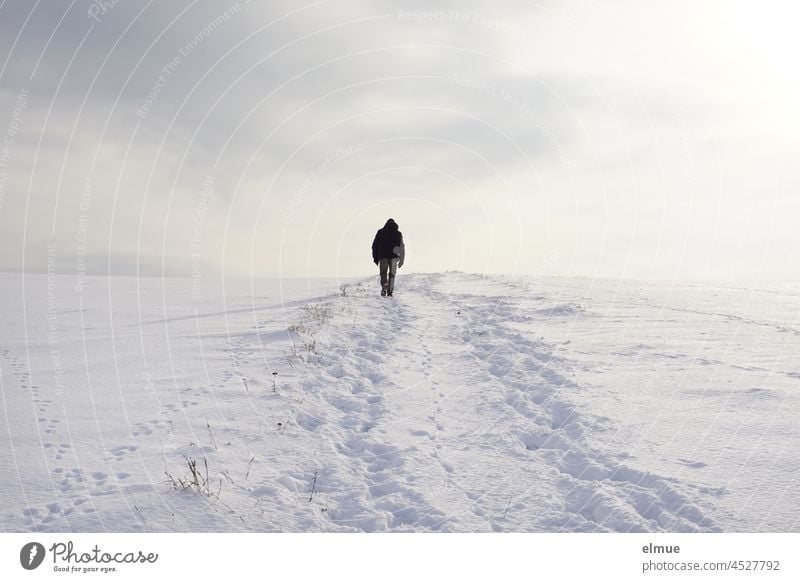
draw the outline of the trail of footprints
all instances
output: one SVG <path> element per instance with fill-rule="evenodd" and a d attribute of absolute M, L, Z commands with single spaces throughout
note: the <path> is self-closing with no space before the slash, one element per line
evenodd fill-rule
<path fill-rule="evenodd" d="M 181 393 L 179 404 L 162 404 L 157 419 L 132 424 L 131 433 L 134 442 L 109 446 L 104 454 L 105 464 L 101 470 L 88 471 L 79 467 L 68 468 L 62 465 L 70 460 L 78 464 L 81 460 L 76 457 L 72 444 L 60 441 L 57 437 L 62 421 L 48 413 L 53 401 L 41 398 L 39 387 L 31 386 L 32 399 L 38 413 L 39 432 L 43 440 L 41 445 L 49 466 L 57 465 L 50 470 L 51 488 L 57 501 L 40 506 L 26 507 L 22 513 L 30 528 L 35 531 L 69 529 L 62 520 L 94 518 L 103 521 L 97 502 L 103 498 L 117 494 L 131 476 L 125 469 L 126 465 L 135 459 L 140 440 L 173 434 L 173 416 L 182 410 L 198 405 L 199 401 L 191 399 L 195 390 L 187 386 Z M 20 387 L 25 387 L 29 376 L 21 363 L 11 361 Z M 8 359 L 9 350 L 3 350 L 0 355 Z"/>
<path fill-rule="evenodd" d="M 57 493 L 57 500 L 40 507 L 29 507 L 24 509 L 22 513 L 31 529 L 37 531 L 47 530 L 51 528 L 63 529 L 63 525 L 58 523 L 62 518 L 69 519 L 79 516 L 86 517 L 98 512 L 95 502 L 98 498 L 114 494 L 118 491 L 117 482 L 122 481 L 131 475 L 121 471 L 111 475 L 103 471 L 95 471 L 88 473 L 79 468 L 66 469 L 62 467 L 57 467 L 52 470 L 54 488 Z"/>
<path fill-rule="evenodd" d="M 60 422 L 58 419 L 53 419 L 48 416 L 49 409 L 54 401 L 42 397 L 40 387 L 31 383 L 31 375 L 27 363 L 14 354 L 11 349 L 5 348 L 0 351 L 0 356 L 4 362 L 2 368 L 2 372 L 5 377 L 8 368 L 11 370 L 11 375 L 16 383 L 18 388 L 23 391 L 30 390 L 31 401 L 37 413 L 37 421 L 40 425 L 39 429 L 41 434 L 48 435 L 54 435 Z"/>
<path fill-rule="evenodd" d="M 324 346 L 328 361 L 324 367 L 316 370 L 322 381 L 312 384 L 333 385 L 338 388 L 324 391 L 320 396 L 342 416 L 337 419 L 319 419 L 310 414 L 301 412 L 296 419 L 299 427 L 310 432 L 316 431 L 323 422 L 342 429 L 334 438 L 334 446 L 341 457 L 342 465 L 328 468 L 333 473 L 325 477 L 327 481 L 335 482 L 337 471 L 356 472 L 363 475 L 363 486 L 330 489 L 327 494 L 335 509 L 328 514 L 336 525 L 369 532 L 409 528 L 443 529 L 447 517 L 413 488 L 413 476 L 406 465 L 408 451 L 385 440 L 381 426 L 385 422 L 387 413 L 383 391 L 389 390 L 383 368 L 386 350 L 384 335 L 378 327 L 366 325 L 355 328 L 343 336 L 338 336 L 336 345 Z"/>
<path fill-rule="evenodd" d="M 112 447 L 106 453 L 107 463 L 102 470 L 87 471 L 79 467 L 68 468 L 61 466 L 54 467 L 51 471 L 51 487 L 56 500 L 41 507 L 32 506 L 24 509 L 22 513 L 30 528 L 35 531 L 45 531 L 49 529 L 70 529 L 59 520 L 91 517 L 98 512 L 97 502 L 104 497 L 117 494 L 131 474 L 122 469 L 116 470 L 114 465 L 122 463 L 128 455 L 138 450 L 138 445 L 131 444 Z M 66 456 L 72 453 L 72 444 L 46 442 L 42 444 L 44 450 L 53 453 L 53 460 L 60 461 Z"/>
<path fill-rule="evenodd" d="M 130 455 L 135 454 L 139 447 L 136 442 L 108 447 L 105 455 L 106 463 L 101 470 L 86 470 L 80 467 L 63 466 L 71 461 L 76 464 L 80 463 L 72 444 L 58 438 L 63 422 L 50 411 L 54 401 L 42 397 L 40 387 L 30 383 L 30 375 L 26 365 L 8 349 L 1 349 L 0 353 L 3 363 L 3 376 L 10 369 L 19 389 L 30 391 L 31 401 L 35 410 L 42 451 L 50 471 L 50 486 L 54 500 L 39 506 L 26 507 L 21 512 L 30 530 L 41 531 L 71 529 L 63 522 L 78 519 L 101 519 L 97 503 L 100 499 L 117 494 L 131 474 L 123 468 Z M 157 434 L 172 433 L 172 421 L 166 418 L 179 409 L 178 405 L 166 405 L 161 412 L 161 418 L 133 424 L 131 434 L 135 440 Z M 181 401 L 183 407 L 197 405 L 195 401 Z"/>
<path fill-rule="evenodd" d="M 504 322 L 519 315 L 512 310 L 485 306 L 465 312 L 462 330 L 462 341 L 473 346 L 472 356 L 483 363 L 486 373 L 507 388 L 505 403 L 519 415 L 520 421 L 509 433 L 512 438 L 517 438 L 527 454 L 538 454 L 562 475 L 563 483 L 561 489 L 567 492 L 565 509 L 580 521 L 566 525 L 571 530 L 586 523 L 589 532 L 594 524 L 617 531 L 635 531 L 648 524 L 675 531 L 717 530 L 715 524 L 668 479 L 638 471 L 591 447 L 584 430 L 601 431 L 606 429 L 607 419 L 579 414 L 576 409 L 558 394 L 559 390 L 576 387 L 575 383 L 553 369 L 565 363 L 559 358 L 552 356 L 541 342 L 533 341 L 506 327 Z"/>
<path fill-rule="evenodd" d="M 106 454 L 107 463 L 102 470 L 87 471 L 79 467 L 67 468 L 63 466 L 55 466 L 50 473 L 51 488 L 56 500 L 41 507 L 27 507 L 22 513 L 32 530 L 38 531 L 69 528 L 59 521 L 73 519 L 90 517 L 98 512 L 96 502 L 101 498 L 118 493 L 121 485 L 132 475 L 124 470 L 114 470 L 114 464 L 124 460 L 126 456 L 136 451 L 139 446 L 131 444 L 111 447 Z M 51 455 L 53 461 L 58 462 L 70 457 L 74 460 L 72 444 L 66 443 L 44 442 L 41 447 Z"/>

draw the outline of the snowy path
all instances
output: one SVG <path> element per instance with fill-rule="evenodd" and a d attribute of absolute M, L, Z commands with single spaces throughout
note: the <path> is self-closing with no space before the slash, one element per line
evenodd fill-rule
<path fill-rule="evenodd" d="M 790 486 L 799 473 L 791 452 L 799 437 L 792 417 L 797 369 L 780 365 L 740 341 L 734 354 L 731 334 L 679 320 L 664 320 L 664 312 L 708 317 L 709 304 L 658 303 L 655 290 L 625 296 L 611 286 L 595 290 L 588 301 L 585 288 L 541 287 L 507 278 L 458 274 L 401 275 L 395 298 L 379 298 L 373 281 L 349 284 L 344 297 L 330 281 L 315 289 L 283 289 L 227 294 L 222 306 L 213 300 L 183 301 L 180 290 L 126 284 L 58 305 L 58 360 L 54 356 L 46 311 L 11 307 L 2 315 L 9 334 L 0 356 L 5 425 L 2 431 L 4 472 L 0 479 L 7 501 L 0 520 L 4 531 L 704 531 L 797 529 L 796 499 Z M 724 325 L 746 325 L 781 338 L 759 337 L 760 343 L 793 341 L 796 323 L 719 308 Z M 198 460 L 202 492 L 174 490 L 173 483 L 190 479 L 188 460 Z M 731 401 L 749 404 L 746 428 L 724 412 Z M 748 478 L 743 463 L 773 471 Z M 52 383 L 56 372 L 65 379 L 61 391 Z M 727 377 L 728 391 L 710 389 Z M 30 305 L 45 300 L 28 291 Z M 691 349 L 694 333 L 703 345 Z"/>
<path fill-rule="evenodd" d="M 320 338 L 319 352 L 331 354 L 320 368 L 317 384 L 331 387 L 326 400 L 343 415 L 334 421 L 335 433 L 325 435 L 334 442 L 342 472 L 359 472 L 362 490 L 333 494 L 347 510 L 337 512 L 336 523 L 368 530 L 401 528 L 464 531 L 587 531 L 714 530 L 714 524 L 687 493 L 669 480 L 637 471 L 591 447 L 591 434 L 605 429 L 604 420 L 579 413 L 561 394 L 579 388 L 569 378 L 570 363 L 554 355 L 551 346 L 542 340 L 531 340 L 508 328 L 507 324 L 528 317 L 516 302 L 504 295 L 493 299 L 437 291 L 440 275 L 414 277 L 392 301 L 369 298 L 357 308 L 364 311 L 360 324 L 337 323 Z M 317 418 L 303 425 L 315 431 Z"/>

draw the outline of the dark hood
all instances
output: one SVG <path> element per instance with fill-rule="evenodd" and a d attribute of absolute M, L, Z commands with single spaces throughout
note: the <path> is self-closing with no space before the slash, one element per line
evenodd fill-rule
<path fill-rule="evenodd" d="M 384 226 L 384 229 L 391 230 L 398 230 L 398 226 L 394 219 L 390 218 L 391 219 L 388 219 Z"/>

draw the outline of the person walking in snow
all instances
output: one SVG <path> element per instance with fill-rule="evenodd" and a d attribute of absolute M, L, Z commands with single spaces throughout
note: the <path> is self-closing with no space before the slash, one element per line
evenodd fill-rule
<path fill-rule="evenodd" d="M 372 244 L 372 255 L 374 263 L 379 266 L 381 289 L 381 296 L 393 296 L 394 285 L 397 269 L 403 266 L 405 255 L 405 248 L 402 234 L 399 230 L 396 222 L 390 217 L 382 228 L 378 230 Z"/>

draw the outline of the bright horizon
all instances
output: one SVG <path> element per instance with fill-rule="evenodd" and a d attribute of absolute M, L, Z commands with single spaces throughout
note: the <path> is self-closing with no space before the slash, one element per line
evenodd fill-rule
<path fill-rule="evenodd" d="M 800 75 L 794 62 L 800 43 L 791 27 L 800 12 L 789 0 L 720 2 L 662 4 L 619 1 L 601 4 L 536 2 L 470 3 L 419 10 L 392 2 L 353 2 L 343 9 L 324 0 L 301 6 L 288 2 L 219 4 L 199 1 L 140 6 L 133 3 L 3 3 L 0 19 L 0 271 L 47 272 L 48 262 L 61 274 L 228 277 L 361 277 L 374 272 L 369 250 L 375 231 L 393 216 L 405 237 L 408 261 L 401 272 L 463 272 L 701 281 L 771 281 L 800 279 L 800 241 L 797 236 L 800 137 Z"/>

